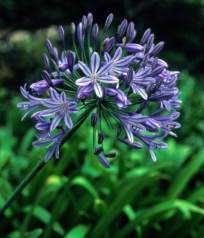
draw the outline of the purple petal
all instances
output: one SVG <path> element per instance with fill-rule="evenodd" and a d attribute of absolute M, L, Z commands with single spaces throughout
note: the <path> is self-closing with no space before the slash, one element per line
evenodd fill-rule
<path fill-rule="evenodd" d="M 101 153 L 100 153 L 98 157 L 98 159 L 105 168 L 110 168 L 110 164 L 106 157 Z"/>
<path fill-rule="evenodd" d="M 131 43 L 126 43 L 124 47 L 126 51 L 133 53 L 135 53 L 139 52 L 143 50 L 143 46 L 139 45 L 141 44 Z"/>
<path fill-rule="evenodd" d="M 32 142 L 32 145 L 35 147 L 39 147 L 47 145 L 52 141 L 48 138 L 40 138 L 39 140 Z"/>
<path fill-rule="evenodd" d="M 116 62 L 114 65 L 118 67 L 124 67 L 128 65 L 132 62 L 134 62 L 132 61 L 136 58 L 133 56 L 128 56 L 126 57 L 125 57 L 122 59 Z"/>
<path fill-rule="evenodd" d="M 61 120 L 62 119 L 60 115 L 56 115 L 58 116 L 54 117 L 50 126 L 50 132 L 54 130 L 59 124 Z"/>
<path fill-rule="evenodd" d="M 41 104 L 46 107 L 50 108 L 54 109 L 52 108 L 57 108 L 59 106 L 59 102 L 58 101 L 54 101 L 50 99 L 45 99 L 43 100 L 42 100 Z"/>
<path fill-rule="evenodd" d="M 114 54 L 113 58 L 112 59 L 116 61 L 120 59 L 122 55 L 122 48 L 120 47 L 118 47 Z"/>
<path fill-rule="evenodd" d="M 91 92 L 92 94 L 93 89 L 93 85 L 91 84 L 88 85 L 83 87 L 79 87 L 78 91 L 77 96 L 79 99 L 84 99 L 89 96 L 90 96 Z"/>
<path fill-rule="evenodd" d="M 87 65 L 83 62 L 81 61 L 79 61 L 78 64 L 79 67 L 86 76 L 90 76 L 91 74 L 91 72 Z"/>
<path fill-rule="evenodd" d="M 56 147 L 54 144 L 52 147 L 51 146 L 45 156 L 44 161 L 46 162 L 50 160 L 55 153 Z"/>
<path fill-rule="evenodd" d="M 134 93 L 136 93 L 140 94 L 141 97 L 146 100 L 148 99 L 148 96 L 145 90 L 141 87 L 137 86 L 134 84 L 131 85 L 131 86 L 133 90 Z"/>
<path fill-rule="evenodd" d="M 81 86 L 86 86 L 90 84 L 92 82 L 90 78 L 84 77 L 77 79 L 75 82 L 76 85 Z"/>
<path fill-rule="evenodd" d="M 55 89 L 51 88 L 50 87 L 50 92 L 51 98 L 58 101 L 60 98 L 58 93 Z"/>
<path fill-rule="evenodd" d="M 51 80 L 52 84 L 55 86 L 56 86 L 64 82 L 64 80 L 62 79 L 53 79 L 55 80 Z"/>
<path fill-rule="evenodd" d="M 100 63 L 100 58 L 98 53 L 96 52 L 94 52 L 91 57 L 91 68 L 92 72 L 96 73 L 99 67 Z"/>
<path fill-rule="evenodd" d="M 67 127 L 70 129 L 73 127 L 73 123 L 69 114 L 67 114 L 69 113 L 65 114 L 64 119 L 64 121 Z"/>
<path fill-rule="evenodd" d="M 99 82 L 111 84 L 115 84 L 119 82 L 119 79 L 117 77 L 110 75 L 106 75 L 108 76 L 101 76 L 99 80 L 101 81 Z"/>
<path fill-rule="evenodd" d="M 153 50 L 151 51 L 151 55 L 155 55 L 154 56 L 158 54 L 163 48 L 164 46 L 164 42 L 162 41 L 160 42 L 154 46 Z"/>
<path fill-rule="evenodd" d="M 49 86 L 46 80 L 41 80 L 37 82 L 30 85 L 30 88 L 34 91 L 40 93 L 42 93 L 46 91 L 49 87 Z"/>
<path fill-rule="evenodd" d="M 47 122 L 38 122 L 35 127 L 36 129 L 40 131 L 44 131 L 49 130 L 50 124 Z"/>
<path fill-rule="evenodd" d="M 59 108 L 55 108 L 57 109 L 47 109 L 34 113 L 31 117 L 41 116 L 45 117 L 49 116 L 53 116 L 55 113 L 59 111 Z"/>
<path fill-rule="evenodd" d="M 27 90 L 26 92 L 25 86 L 26 88 L 26 84 L 23 88 L 21 85 L 20 90 L 21 94 L 26 98 L 28 98 L 28 94 L 29 94 Z"/>
<path fill-rule="evenodd" d="M 157 159 L 155 154 L 153 150 L 151 149 L 149 150 L 151 158 L 154 162 L 157 160 Z"/>
<path fill-rule="evenodd" d="M 65 92 L 63 91 L 60 95 L 61 102 L 62 101 L 66 103 L 67 102 L 67 98 Z"/>
<path fill-rule="evenodd" d="M 99 83 L 95 83 L 94 86 L 94 90 L 96 94 L 99 98 L 102 98 L 103 96 L 103 91 Z"/>
<path fill-rule="evenodd" d="M 110 57 L 109 53 L 105 52 L 104 55 L 105 61 L 108 62 L 111 60 L 111 55 Z"/>
<path fill-rule="evenodd" d="M 59 145 L 57 145 L 55 151 L 55 158 L 58 159 L 60 158 Z"/>
<path fill-rule="evenodd" d="M 128 139 L 130 143 L 134 143 L 134 137 L 132 132 L 128 126 L 124 125 L 124 128 L 127 135 Z"/>
<path fill-rule="evenodd" d="M 111 50 L 115 45 L 115 37 L 110 37 L 112 38 L 105 38 L 104 42 L 103 43 L 103 50 L 106 52 L 112 51 Z"/>
<path fill-rule="evenodd" d="M 102 66 L 98 72 L 99 77 L 100 75 L 104 75 L 108 73 L 110 70 L 113 64 L 113 62 L 110 62 Z"/>

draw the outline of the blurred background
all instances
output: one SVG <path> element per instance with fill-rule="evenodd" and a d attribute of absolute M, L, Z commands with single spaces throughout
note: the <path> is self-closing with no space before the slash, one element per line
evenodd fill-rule
<path fill-rule="evenodd" d="M 107 147 L 114 147 L 118 153 L 118 157 L 113 161 L 111 169 L 103 169 L 92 154 L 92 140 L 89 122 L 83 126 L 70 142 L 63 147 L 62 158 L 59 162 L 50 161 L 39 175 L 29 185 L 7 211 L 4 217 L 0 221 L 0 238 L 101 238 L 147 238 L 151 237 L 160 238 L 183 237 L 204 238 L 204 105 L 204 0 L 100 0 L 96 1 L 88 0 L 65 1 L 61 0 L 37 0 L 33 1 L 21 0 L 0 0 L 0 178 L 0 208 L 18 184 L 43 156 L 45 151 L 32 148 L 31 144 L 35 137 L 35 132 L 32 128 L 32 122 L 28 120 L 21 122 L 21 113 L 17 110 L 16 105 L 21 99 L 19 91 L 20 85 L 33 82 L 39 80 L 42 68 L 42 54 L 45 50 L 44 43 L 47 37 L 56 39 L 56 26 L 69 24 L 73 21 L 79 21 L 82 15 L 90 12 L 94 13 L 95 21 L 103 25 L 107 15 L 112 11 L 115 15 L 115 26 L 125 17 L 135 22 L 139 38 L 147 27 L 151 27 L 156 36 L 157 41 L 165 40 L 166 44 L 161 56 L 169 63 L 171 69 L 181 71 L 181 76 L 179 82 L 182 104 L 180 122 L 183 126 L 177 131 L 178 139 L 168 139 L 169 149 L 156 152 L 159 161 L 153 164 L 146 150 L 132 150 L 108 138 Z"/>

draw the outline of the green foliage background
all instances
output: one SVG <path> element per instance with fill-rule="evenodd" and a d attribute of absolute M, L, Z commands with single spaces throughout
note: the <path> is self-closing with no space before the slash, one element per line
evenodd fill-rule
<path fill-rule="evenodd" d="M 105 16 L 100 14 L 100 9 L 110 12 L 115 6 L 116 22 L 125 16 L 137 22 L 139 36 L 144 28 L 151 26 L 157 35 L 157 40 L 166 40 L 166 48 L 162 56 L 170 63 L 171 69 L 182 71 L 179 83 L 182 103 L 180 122 L 183 126 L 178 131 L 178 139 L 168 139 L 169 149 L 157 152 L 158 162 L 152 162 L 146 150 L 133 150 L 109 138 L 106 147 L 115 148 L 119 155 L 112 163 L 111 169 L 103 169 L 92 154 L 92 142 L 91 131 L 88 120 L 80 129 L 69 142 L 63 146 L 61 161 L 50 161 L 46 166 L 24 191 L 0 219 L 0 238 L 131 238 L 135 237 L 142 238 L 150 237 L 167 238 L 175 237 L 184 238 L 204 238 L 204 232 L 204 126 L 203 122 L 204 108 L 203 80 L 204 74 L 203 66 L 204 54 L 203 38 L 204 34 L 204 4 L 202 0 L 158 1 L 102 1 L 94 4 L 89 1 L 85 2 L 81 1 L 77 2 L 53 1 L 46 5 L 45 1 L 35 0 L 39 10 L 36 19 L 35 14 L 35 3 L 24 1 L 17 2 L 12 0 L 5 1 L 1 0 L 0 5 L 1 17 L 0 22 L 0 149 L 0 208 L 18 184 L 43 156 L 45 151 L 32 148 L 31 143 L 35 136 L 35 132 L 32 128 L 32 122 L 28 120 L 21 122 L 21 113 L 16 109 L 16 105 L 21 99 L 19 93 L 19 86 L 25 82 L 32 82 L 39 79 L 42 66 L 41 55 L 44 50 L 44 42 L 47 36 L 56 39 L 56 29 L 53 25 L 60 23 L 64 24 L 79 18 L 82 14 L 92 10 L 99 22 L 104 21 Z M 34 9 L 29 17 L 29 7 Z M 70 6 L 73 11 L 67 11 Z"/>

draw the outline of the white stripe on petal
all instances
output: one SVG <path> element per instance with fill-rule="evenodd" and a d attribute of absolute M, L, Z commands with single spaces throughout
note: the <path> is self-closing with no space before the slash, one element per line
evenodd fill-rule
<path fill-rule="evenodd" d="M 124 58 L 120 60 L 115 63 L 115 66 L 120 67 L 124 67 L 130 64 L 134 59 L 134 57 L 132 56 L 126 56 L 128 57 L 124 57 Z"/>
<path fill-rule="evenodd" d="M 148 96 L 146 92 L 143 88 L 139 87 L 138 86 L 137 91 L 143 99 L 147 100 L 148 98 Z"/>
<path fill-rule="evenodd" d="M 47 117 L 48 116 L 52 116 L 57 112 L 59 111 L 59 108 L 55 108 L 57 109 L 47 109 L 37 112 L 31 115 L 33 116 L 30 117 L 40 116 Z"/>
<path fill-rule="evenodd" d="M 110 75 L 106 75 L 108 76 L 101 76 L 99 79 L 100 82 L 111 84 L 115 84 L 119 82 L 119 79 L 117 77 Z"/>
<path fill-rule="evenodd" d="M 157 160 L 157 159 L 155 154 L 153 150 L 151 149 L 149 150 L 151 158 L 154 162 Z"/>
<path fill-rule="evenodd" d="M 114 55 L 112 59 L 115 61 L 117 61 L 121 58 L 122 54 L 122 48 L 120 47 L 118 47 L 117 50 L 116 50 Z"/>
<path fill-rule="evenodd" d="M 132 84 L 131 86 L 133 90 L 134 93 L 136 93 L 140 94 L 141 97 L 146 100 L 148 99 L 148 96 L 146 92 L 143 88 L 140 87 L 135 85 L 136 84 Z"/>
<path fill-rule="evenodd" d="M 130 131 L 129 127 L 124 125 L 124 128 L 127 135 L 128 139 L 130 143 L 134 143 L 134 137 L 131 130 Z"/>
<path fill-rule="evenodd" d="M 95 83 L 94 86 L 94 90 L 96 94 L 99 98 L 102 98 L 103 96 L 103 91 L 100 85 L 101 84 Z"/>
<path fill-rule="evenodd" d="M 91 79 L 86 77 L 82 77 L 82 78 L 77 79 L 75 82 L 76 85 L 81 86 L 86 86 L 90 84 L 91 83 Z"/>

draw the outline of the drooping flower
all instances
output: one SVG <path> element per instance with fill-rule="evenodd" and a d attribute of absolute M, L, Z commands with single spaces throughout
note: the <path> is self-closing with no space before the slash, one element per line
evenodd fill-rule
<path fill-rule="evenodd" d="M 33 144 L 34 147 L 40 147 L 45 146 L 49 148 L 46 154 L 44 159 L 45 161 L 46 162 L 52 158 L 54 155 L 56 159 L 59 159 L 60 157 L 60 145 L 65 134 L 62 130 L 55 135 L 52 135 L 48 133 L 42 133 L 38 135 L 38 140 L 34 141 Z"/>
<path fill-rule="evenodd" d="M 35 82 L 28 87 L 21 87 L 21 93 L 27 101 L 19 103 L 17 107 L 26 112 L 24 117 L 31 113 L 32 119 L 36 121 L 35 127 L 39 133 L 35 146 L 49 146 L 48 152 L 45 157 L 46 162 L 53 156 L 59 158 L 60 147 L 64 142 L 65 135 L 78 127 L 83 121 L 80 116 L 86 112 L 91 114 L 91 127 L 93 127 L 93 141 L 94 153 L 98 158 L 99 162 L 105 167 L 110 167 L 110 161 L 116 153 L 105 152 L 104 143 L 107 137 L 108 127 L 112 128 L 109 134 L 119 141 L 135 149 L 141 149 L 144 145 L 148 148 L 152 161 L 156 160 L 155 150 L 168 147 L 164 140 L 167 136 L 176 136 L 174 129 L 180 128 L 180 124 L 176 121 L 179 116 L 177 110 L 180 106 L 179 91 L 177 84 L 179 72 L 175 71 L 170 71 L 167 62 L 157 57 L 164 46 L 164 42 L 155 43 L 155 37 L 150 28 L 146 30 L 140 39 L 136 41 L 137 32 L 134 24 L 126 19 L 122 20 L 114 34 L 108 30 L 112 27 L 114 17 L 112 13 L 107 16 L 104 27 L 100 30 L 99 25 L 93 21 L 93 14 L 83 15 L 81 22 L 71 24 L 71 32 L 72 42 L 67 49 L 66 33 L 63 27 L 59 25 L 58 32 L 61 51 L 48 40 L 46 42 L 47 54 L 42 54 L 45 67 L 42 74 L 42 80 Z M 102 121 L 106 123 L 106 127 Z"/>

